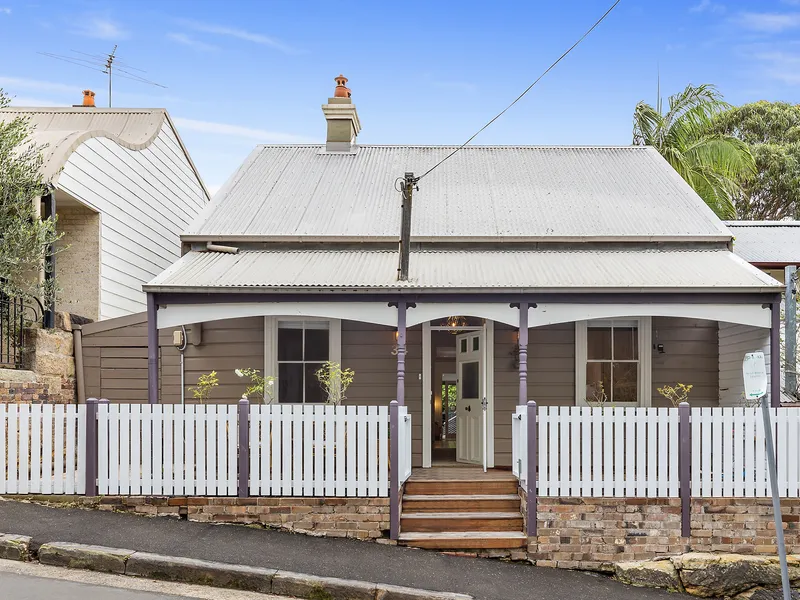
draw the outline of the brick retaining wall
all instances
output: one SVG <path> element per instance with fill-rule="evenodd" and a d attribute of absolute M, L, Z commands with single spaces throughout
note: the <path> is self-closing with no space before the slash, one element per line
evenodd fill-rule
<path fill-rule="evenodd" d="M 144 515 L 182 517 L 191 521 L 204 522 L 247 524 L 256 524 L 309 534 L 362 539 L 375 539 L 388 536 L 390 514 L 388 498 L 314 498 L 280 497 L 241 498 L 225 497 L 157 497 L 126 496 L 105 496 L 101 497 L 69 497 L 70 503 L 91 506 L 104 510 L 135 513 Z M 60 502 L 57 496 L 37 496 L 37 500 L 53 503 Z"/>
<path fill-rule="evenodd" d="M 692 499 L 691 538 L 681 538 L 681 512 L 679 499 L 649 498 L 539 498 L 538 511 L 538 537 L 529 538 L 528 557 L 538 565 L 596 570 L 606 570 L 609 562 L 649 559 L 693 551 L 775 555 L 777 551 L 771 499 L 737 498 Z M 784 499 L 781 504 L 788 553 L 800 553 L 800 499 Z"/>

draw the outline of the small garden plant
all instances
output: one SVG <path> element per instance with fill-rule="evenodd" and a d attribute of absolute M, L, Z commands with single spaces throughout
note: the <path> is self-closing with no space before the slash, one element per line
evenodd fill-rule
<path fill-rule="evenodd" d="M 245 377 L 250 380 L 250 384 L 246 389 L 243 396 L 249 398 L 252 396 L 260 400 L 264 404 L 271 404 L 274 400 L 275 377 L 270 376 L 266 377 L 262 376 L 260 370 L 249 368 L 244 369 L 235 369 L 235 372 L 238 377 Z"/>
<path fill-rule="evenodd" d="M 674 407 L 678 407 L 682 402 L 688 402 L 688 396 L 694 386 L 690 384 L 688 385 L 681 383 L 677 383 L 674 387 L 667 385 L 656 389 L 660 394 L 671 402 Z"/>
<path fill-rule="evenodd" d="M 327 403 L 337 406 L 341 404 L 346 398 L 345 392 L 353 382 L 355 373 L 352 369 L 342 369 L 340 364 L 331 361 L 327 361 L 314 373 L 326 395 L 327 399 Z"/>
<path fill-rule="evenodd" d="M 216 371 L 212 371 L 209 373 L 200 375 L 196 386 L 188 389 L 193 393 L 193 397 L 203 404 L 208 400 L 209 400 L 212 390 L 219 385 L 219 382 Z"/>

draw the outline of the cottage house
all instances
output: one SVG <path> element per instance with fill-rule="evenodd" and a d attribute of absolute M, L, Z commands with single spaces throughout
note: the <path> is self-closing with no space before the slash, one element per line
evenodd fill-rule
<path fill-rule="evenodd" d="M 356 143 L 361 123 L 343 79 L 323 109 L 328 131 L 325 145 L 258 146 L 182 237 L 186 253 L 144 287 L 149 303 L 149 401 L 162 403 L 167 376 L 160 378 L 157 330 L 199 324 L 225 335 L 186 351 L 197 369 L 185 381 L 193 385 L 199 371 L 224 371 L 226 401 L 236 401 L 234 367 L 250 365 L 277 379 L 277 403 L 309 403 L 325 401 L 312 373 L 327 359 L 354 369 L 356 377 L 347 394 L 349 402 L 385 405 L 397 397 L 414 417 L 413 465 L 428 467 L 438 458 L 494 466 L 511 465 L 511 426 L 506 416 L 529 397 L 544 405 L 582 405 L 597 399 L 628 406 L 668 405 L 655 389 L 678 382 L 693 385 L 690 400 L 694 406 L 738 405 L 742 396 L 741 351 L 763 349 L 776 375 L 780 284 L 731 252 L 732 233 L 654 149 L 647 147 L 468 146 L 454 153 L 455 147 L 366 145 Z M 411 213 L 407 278 L 399 278 L 401 221 Z M 412 202 L 403 203 L 404 173 L 420 175 L 449 156 L 445 163 L 416 182 Z M 443 401 L 441 391 L 456 380 L 455 400 Z"/>

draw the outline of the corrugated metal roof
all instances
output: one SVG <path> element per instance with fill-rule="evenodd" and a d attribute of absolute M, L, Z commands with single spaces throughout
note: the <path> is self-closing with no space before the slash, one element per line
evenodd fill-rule
<path fill-rule="evenodd" d="M 730 232 L 685 182 L 654 149 L 645 147 L 579 147 L 467 146 L 421 181 L 413 201 L 412 239 L 475 239 L 508 237 L 551 240 L 565 239 L 730 239 Z M 400 193 L 395 189 L 396 180 L 408 170 L 420 174 L 453 151 L 453 146 L 359 146 L 355 153 L 326 153 L 318 146 L 259 146 L 215 197 L 214 201 L 190 228 L 183 239 L 311 238 L 396 239 L 400 231 Z"/>
<path fill-rule="evenodd" d="M 37 145 L 46 145 L 42 153 L 44 159 L 42 174 L 45 180 L 56 184 L 60 172 L 74 150 L 90 138 L 105 137 L 130 150 L 141 150 L 149 146 L 158 135 L 166 119 L 170 124 L 193 170 L 202 184 L 202 180 L 182 142 L 165 109 L 153 108 L 95 108 L 73 107 L 8 107 L 0 110 L 0 122 L 7 122 L 20 117 L 28 119 L 33 131 L 29 137 L 30 141 Z"/>
<path fill-rule="evenodd" d="M 749 262 L 759 264 L 800 264 L 800 221 L 736 221 L 726 223 L 734 236 L 734 252 Z"/>
<path fill-rule="evenodd" d="M 481 290 L 588 291 L 618 290 L 631 291 L 665 290 L 754 291 L 779 289 L 781 284 L 726 250 L 613 250 L 485 251 L 440 250 L 412 252 L 410 263 L 410 281 L 396 281 L 397 251 L 362 250 L 271 250 L 243 251 L 237 254 L 206 252 L 190 252 L 144 287 L 149 291 L 206 291 L 309 288 L 346 290 L 389 289 L 417 289 L 431 291 Z"/>

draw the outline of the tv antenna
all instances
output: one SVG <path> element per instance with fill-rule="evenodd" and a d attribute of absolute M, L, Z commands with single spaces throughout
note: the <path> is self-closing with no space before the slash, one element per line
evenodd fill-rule
<path fill-rule="evenodd" d="M 160 84 L 147 79 L 133 72 L 146 73 L 146 71 L 139 69 L 119 60 L 116 53 L 118 47 L 116 44 L 109 54 L 90 54 L 75 50 L 69 50 L 73 54 L 62 55 L 45 52 L 37 52 L 38 54 L 103 73 L 108 76 L 108 106 L 112 108 L 112 77 L 127 79 L 148 85 L 166 89 L 166 86 Z"/>

